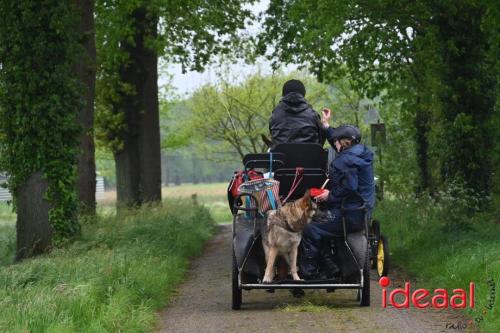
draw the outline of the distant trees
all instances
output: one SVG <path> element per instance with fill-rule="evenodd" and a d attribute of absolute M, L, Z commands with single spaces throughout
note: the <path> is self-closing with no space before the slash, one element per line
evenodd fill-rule
<path fill-rule="evenodd" d="M 196 90 L 190 98 L 165 107 L 164 116 L 169 118 L 169 130 L 165 133 L 163 142 L 165 147 L 173 149 L 191 144 L 195 144 L 199 153 L 208 158 L 217 161 L 240 161 L 245 154 L 265 152 L 268 148 L 262 139 L 262 135 L 269 137 L 269 120 L 272 112 L 282 97 L 282 85 L 291 78 L 299 78 L 306 84 L 306 100 L 318 111 L 325 105 L 333 109 L 333 122 L 338 125 L 344 123 L 356 123 L 361 127 L 367 129 L 363 121 L 367 111 L 366 105 L 374 101 L 361 98 L 353 89 L 349 77 L 333 81 L 328 85 L 319 83 L 314 77 L 304 72 L 293 72 L 286 75 L 279 71 L 272 74 L 263 74 L 258 71 L 253 74 L 233 80 L 224 75 L 219 76 L 218 83 L 204 85 Z"/>
<path fill-rule="evenodd" d="M 234 158 L 242 159 L 245 154 L 264 152 L 268 148 L 263 141 L 261 135 L 269 136 L 269 118 L 273 109 L 278 103 L 281 96 L 280 92 L 283 82 L 282 77 L 264 76 L 257 74 L 240 83 L 233 84 L 226 82 L 216 85 L 206 85 L 196 91 L 191 99 L 189 104 L 192 112 L 192 119 L 188 126 L 192 129 L 193 138 L 210 154 L 214 157 L 227 158 L 228 152 L 235 152 Z"/>
<path fill-rule="evenodd" d="M 419 170 L 419 191 L 433 190 L 433 181 L 442 184 L 454 180 L 460 180 L 477 192 L 488 193 L 490 189 L 493 153 L 492 136 L 494 105 L 498 98 L 498 35 L 499 10 L 496 1 L 413 1 L 409 2 L 328 0 L 312 2 L 303 0 L 286 1 L 272 0 L 267 11 L 260 41 L 260 53 L 270 52 L 269 56 L 285 63 L 307 63 L 311 71 L 326 82 L 349 73 L 357 90 L 370 96 L 386 91 L 386 97 L 401 101 L 403 109 L 411 111 L 406 116 L 411 118 Z"/>
<path fill-rule="evenodd" d="M 244 27 L 245 19 L 250 17 L 250 11 L 243 9 L 243 4 L 250 1 L 225 0 L 217 2 L 193 1 L 145 1 L 129 2 L 97 1 L 97 32 L 99 68 L 99 107 L 98 120 L 100 127 L 100 137 L 114 152 L 116 167 L 118 205 L 132 206 L 161 199 L 161 191 L 160 140 L 157 79 L 157 58 L 164 55 L 168 62 L 180 63 L 186 69 L 201 70 L 214 55 L 229 52 L 233 46 L 239 42 L 238 31 Z"/>

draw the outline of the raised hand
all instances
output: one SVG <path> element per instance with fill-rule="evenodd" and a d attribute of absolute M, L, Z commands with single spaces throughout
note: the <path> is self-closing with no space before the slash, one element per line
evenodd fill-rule
<path fill-rule="evenodd" d="M 331 117 L 331 111 L 330 109 L 325 107 L 321 111 L 321 121 L 324 126 L 327 127 L 329 126 L 329 121 Z"/>

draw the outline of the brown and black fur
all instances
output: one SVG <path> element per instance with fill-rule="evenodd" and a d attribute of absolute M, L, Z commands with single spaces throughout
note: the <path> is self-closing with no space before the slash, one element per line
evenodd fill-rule
<path fill-rule="evenodd" d="M 308 190 L 303 197 L 293 202 L 286 204 L 277 210 L 272 210 L 268 212 L 266 222 L 261 230 L 263 247 L 265 252 L 266 262 L 266 268 L 263 283 L 271 283 L 274 277 L 274 267 L 275 261 L 278 255 L 282 255 L 289 265 L 292 276 L 294 280 L 301 280 L 297 273 L 297 257 L 298 247 L 300 243 L 302 231 L 307 224 L 311 222 L 312 218 L 316 211 L 317 206 L 311 197 Z"/>

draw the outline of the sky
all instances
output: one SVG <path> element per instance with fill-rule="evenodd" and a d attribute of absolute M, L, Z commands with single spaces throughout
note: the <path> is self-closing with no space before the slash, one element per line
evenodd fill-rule
<path fill-rule="evenodd" d="M 188 95 L 204 84 L 216 82 L 217 76 L 217 71 L 221 69 L 216 65 L 209 66 L 201 73 L 193 71 L 189 71 L 183 75 L 180 65 L 170 64 L 160 75 L 159 80 L 159 85 L 162 86 L 166 84 L 170 81 L 170 85 L 176 89 L 176 94 L 182 96 Z M 241 78 L 249 75 L 255 72 L 257 67 L 259 68 L 260 72 L 266 74 L 272 72 L 270 62 L 260 58 L 257 65 L 248 65 L 241 62 L 229 66 L 230 73 Z M 255 15 L 263 11 L 268 7 L 269 0 L 262 0 L 249 7 Z M 283 68 L 286 73 L 297 68 L 297 66 L 291 65 Z M 253 26 L 250 31 L 257 31 L 260 26 Z"/>

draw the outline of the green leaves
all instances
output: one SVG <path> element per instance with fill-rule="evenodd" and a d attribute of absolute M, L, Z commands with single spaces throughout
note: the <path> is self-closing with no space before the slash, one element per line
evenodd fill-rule
<path fill-rule="evenodd" d="M 202 71 L 215 55 L 228 53 L 236 48 L 241 43 L 240 34 L 245 25 L 245 20 L 251 17 L 250 11 L 244 8 L 244 4 L 253 3 L 253 0 L 234 0 L 212 1 L 195 0 L 185 1 L 176 0 L 172 1 L 155 0 L 151 1 L 136 0 L 128 1 L 112 1 L 96 0 L 96 37 L 98 72 L 97 90 L 97 112 L 96 117 L 97 135 L 101 142 L 114 151 L 120 150 L 122 146 L 121 134 L 127 130 L 123 124 L 123 118 L 116 106 L 118 101 L 127 96 L 132 96 L 137 92 L 122 84 L 119 73 L 130 61 L 127 45 L 135 45 L 134 37 L 142 28 L 146 30 L 144 44 L 160 57 L 164 57 L 167 62 L 181 64 L 184 71 L 191 70 Z M 145 11 L 146 17 L 157 18 L 159 23 L 154 27 L 140 27 L 131 15 L 138 9 Z"/>
<path fill-rule="evenodd" d="M 76 234 L 79 228 L 76 218 L 76 200 L 74 191 L 76 150 L 78 144 L 77 137 L 80 129 L 75 119 L 82 104 L 80 83 L 76 81 L 72 66 L 79 49 L 75 17 L 71 1 L 48 0 L 43 2 L 23 1 L 0 1 L 0 10 L 3 14 L 0 23 L 0 63 L 0 170 L 6 171 L 9 176 L 9 188 L 15 194 L 17 189 L 32 174 L 41 170 L 49 185 L 46 195 L 52 207 L 49 213 L 49 220 L 55 231 L 55 244 L 60 243 Z"/>
<path fill-rule="evenodd" d="M 176 143 L 188 143 L 182 140 L 188 138 L 198 145 L 200 151 L 213 159 L 220 160 L 228 159 L 239 160 L 247 153 L 257 153 L 266 151 L 268 147 L 263 142 L 261 135 L 269 136 L 269 120 L 272 112 L 279 102 L 282 96 L 282 86 L 289 79 L 298 78 L 304 82 L 307 91 L 306 99 L 317 111 L 326 106 L 333 110 L 333 121 L 335 125 L 346 123 L 358 124 L 362 127 L 367 105 L 374 102 L 362 98 L 353 89 L 349 78 L 336 81 L 329 85 L 319 83 L 316 79 L 305 72 L 295 72 L 285 75 L 280 71 L 272 75 L 265 75 L 256 70 L 256 74 L 230 79 L 227 74 L 222 74 L 218 79 L 219 83 L 206 85 L 196 90 L 191 98 L 182 106 L 183 112 L 174 109 L 170 109 L 175 126 L 172 126 L 164 141 L 164 145 L 174 149 Z M 177 107 L 182 105 L 178 102 Z"/>
<path fill-rule="evenodd" d="M 491 175 L 491 163 L 494 150 L 491 140 L 498 119 L 494 119 L 495 105 L 498 110 L 499 92 L 499 13 L 498 4 L 494 1 L 445 0 L 435 1 L 425 0 L 396 2 L 387 0 L 369 1 L 325 0 L 316 1 L 298 0 L 289 1 L 271 0 L 264 18 L 264 27 L 259 40 L 259 52 L 278 62 L 306 64 L 319 80 L 329 82 L 347 75 L 351 78 L 353 88 L 359 93 L 373 98 L 384 92 L 386 99 L 403 102 L 401 111 L 414 124 L 417 155 L 423 187 L 427 184 L 429 162 L 446 166 L 440 171 L 441 182 L 445 183 L 456 177 L 461 178 L 478 192 L 489 191 Z"/>

